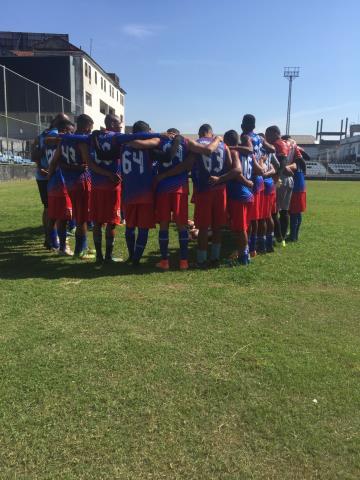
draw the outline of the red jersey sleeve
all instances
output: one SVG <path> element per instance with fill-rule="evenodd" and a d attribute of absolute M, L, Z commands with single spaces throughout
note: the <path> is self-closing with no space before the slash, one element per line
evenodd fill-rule
<path fill-rule="evenodd" d="M 300 149 L 296 144 L 295 149 L 295 159 L 300 159 L 302 156 L 302 154 Z"/>
<path fill-rule="evenodd" d="M 289 148 L 285 141 L 279 139 L 275 141 L 273 145 L 275 147 L 276 155 L 281 156 L 287 156 L 289 151 Z"/>

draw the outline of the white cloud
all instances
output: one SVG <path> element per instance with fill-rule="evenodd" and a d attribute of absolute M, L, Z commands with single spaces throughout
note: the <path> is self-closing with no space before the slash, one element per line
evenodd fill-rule
<path fill-rule="evenodd" d="M 123 32 L 127 35 L 140 39 L 155 35 L 156 34 L 164 27 L 148 25 L 131 24 L 128 24 L 123 27 Z"/>

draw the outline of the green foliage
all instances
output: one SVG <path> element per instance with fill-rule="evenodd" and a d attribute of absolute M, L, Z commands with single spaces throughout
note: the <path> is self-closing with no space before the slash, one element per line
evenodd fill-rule
<path fill-rule="evenodd" d="M 360 475 L 360 343 L 359 339 L 360 275 L 359 237 L 360 183 L 308 182 L 308 211 L 304 217 L 300 241 L 263 257 L 257 257 L 249 268 L 221 268 L 217 270 L 161 273 L 153 271 L 158 249 L 155 232 L 151 236 L 142 268 L 135 271 L 124 265 L 97 267 L 92 263 L 60 258 L 43 250 L 40 224 L 41 208 L 33 181 L 0 184 L 0 296 L 0 477 L 6 479 L 220 479 L 358 479 Z M 177 266 L 177 236 L 171 231 L 172 265 Z M 116 254 L 125 254 L 123 229 L 119 227 Z"/>

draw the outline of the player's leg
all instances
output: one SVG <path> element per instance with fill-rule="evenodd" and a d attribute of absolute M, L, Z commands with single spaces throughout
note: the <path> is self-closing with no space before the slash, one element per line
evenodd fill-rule
<path fill-rule="evenodd" d="M 195 206 L 194 211 L 194 220 L 195 224 L 198 229 L 197 246 L 196 263 L 198 268 L 206 268 L 208 264 L 207 263 L 208 235 L 208 230 L 211 225 L 212 221 L 212 207 L 211 194 L 208 192 L 204 192 L 202 193 L 196 193 L 193 197 Z"/>
<path fill-rule="evenodd" d="M 133 266 L 138 266 L 140 261 L 142 257 L 148 241 L 149 228 L 154 228 L 155 224 L 155 213 L 153 204 L 140 204 L 136 205 L 137 209 L 136 218 L 137 218 L 136 223 L 138 227 L 138 234 L 136 238 L 134 252 L 132 259 Z"/>
<path fill-rule="evenodd" d="M 170 197 L 171 193 L 166 192 L 156 194 L 156 201 L 155 206 L 157 223 L 159 223 L 159 230 L 158 237 L 159 247 L 161 258 L 160 262 L 156 263 L 156 267 L 165 270 L 169 270 L 169 256 L 168 252 L 169 240 L 169 223 L 171 219 L 171 210 Z"/>
<path fill-rule="evenodd" d="M 274 251 L 273 245 L 274 231 L 274 222 L 272 216 L 270 212 L 270 216 L 266 219 L 267 224 L 266 239 L 266 252 L 269 253 L 273 253 Z"/>
<path fill-rule="evenodd" d="M 107 262 L 111 262 L 116 263 L 122 261 L 122 259 L 120 258 L 115 258 L 113 255 L 113 250 L 115 241 L 116 225 L 115 223 L 107 223 L 106 229 L 105 232 L 106 248 L 105 255 L 105 261 Z"/>
<path fill-rule="evenodd" d="M 102 223 L 96 222 L 95 221 L 93 228 L 93 239 L 96 252 L 96 261 L 101 263 L 104 259 L 102 249 Z"/>
<path fill-rule="evenodd" d="M 207 259 L 208 237 L 208 227 L 200 227 L 199 230 L 198 234 L 197 251 L 197 266 L 201 268 L 207 266 Z"/>
<path fill-rule="evenodd" d="M 295 234 L 296 241 L 298 240 L 299 236 L 300 227 L 302 222 L 302 214 L 300 211 L 297 215 L 297 228 Z"/>
<path fill-rule="evenodd" d="M 188 261 L 188 254 L 189 234 L 187 226 L 188 220 L 188 192 L 184 193 L 178 193 L 172 195 L 173 199 L 172 206 L 173 216 L 177 226 L 179 243 L 180 255 L 180 259 L 179 266 L 180 270 L 186 270 L 189 268 Z"/>
<path fill-rule="evenodd" d="M 211 252 L 211 264 L 215 267 L 219 265 L 220 259 L 221 250 L 222 232 L 222 228 L 226 225 L 228 220 L 227 215 L 227 206 L 226 189 L 217 189 L 212 192 L 212 231 L 213 229 Z"/>

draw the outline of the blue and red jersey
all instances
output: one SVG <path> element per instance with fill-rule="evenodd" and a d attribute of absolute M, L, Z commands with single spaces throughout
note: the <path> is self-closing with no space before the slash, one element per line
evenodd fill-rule
<path fill-rule="evenodd" d="M 106 160 L 98 158 L 95 150 L 91 150 L 91 157 L 94 163 L 95 163 L 100 167 L 105 170 L 119 176 L 121 175 L 121 154 L 120 149 L 118 154 L 113 158 Z M 114 183 L 110 178 L 104 175 L 97 173 L 90 168 L 90 172 L 92 185 L 93 188 L 102 189 L 113 188 L 117 186 L 119 188 L 120 184 L 116 185 Z M 98 139 L 100 149 L 104 151 L 104 152 L 112 150 L 112 139 L 116 132 L 109 132 L 105 131 L 104 134 L 99 134 Z"/>
<path fill-rule="evenodd" d="M 84 161 L 81 154 L 79 147 L 79 143 L 74 141 L 74 139 L 65 137 L 62 139 L 61 148 L 60 146 L 61 152 L 59 162 L 60 167 L 65 181 L 65 183 L 69 190 L 71 190 L 76 187 L 76 185 L 86 181 L 90 185 L 90 174 L 86 165 L 83 170 L 81 169 L 69 169 L 65 167 L 79 167 L 83 165 Z"/>
<path fill-rule="evenodd" d="M 253 195 L 251 189 L 239 180 L 231 180 L 226 184 L 227 192 L 227 197 L 231 200 L 235 200 L 244 203 L 253 202 Z M 242 169 L 242 173 L 244 177 L 248 180 L 252 180 L 253 166 L 253 159 L 252 155 L 240 155 L 240 160 Z"/>
<path fill-rule="evenodd" d="M 40 168 L 48 171 L 50 161 L 52 160 L 54 153 L 56 149 L 56 144 L 52 147 L 45 145 L 45 137 L 57 136 L 59 130 L 55 129 L 48 129 L 41 133 L 38 137 L 38 146 L 42 153 L 40 160 Z M 40 174 L 39 170 L 36 170 L 35 178 L 38 180 L 46 180 L 46 177 Z M 47 152 L 47 147 L 49 149 Z"/>
<path fill-rule="evenodd" d="M 127 204 L 142 204 L 153 203 L 154 198 L 153 191 L 153 182 L 155 173 L 153 167 L 153 163 L 150 152 L 149 150 L 142 150 L 133 148 L 128 145 L 124 145 L 121 154 L 121 169 L 122 183 L 123 201 Z"/>
<path fill-rule="evenodd" d="M 64 178 L 61 170 L 58 165 L 53 173 L 50 178 L 48 182 L 47 188 L 48 190 L 48 194 L 54 196 L 60 196 L 64 195 L 66 191 L 66 187 Z M 53 160 L 55 153 L 57 149 L 57 145 L 45 144 L 44 153 L 46 157 L 47 165 L 48 169 Z"/>
<path fill-rule="evenodd" d="M 186 171 L 180 174 L 166 178 L 159 182 L 157 189 L 157 193 L 188 193 L 188 173 Z M 182 137 L 181 143 L 180 143 L 175 156 L 169 162 L 158 162 L 157 168 L 159 174 L 166 172 L 184 161 L 188 153 L 188 141 Z M 172 144 L 172 140 L 167 139 L 163 139 L 160 144 L 159 149 L 166 153 L 171 148 Z"/>
<path fill-rule="evenodd" d="M 255 159 L 259 164 L 262 155 L 263 143 L 262 138 L 253 131 L 247 134 L 252 142 L 253 150 L 253 154 Z M 264 190 L 264 178 L 260 175 L 253 175 L 252 181 L 254 182 L 253 191 L 255 194 Z"/>
<path fill-rule="evenodd" d="M 212 186 L 208 183 L 211 176 L 220 176 L 226 173 L 226 150 L 225 145 L 222 141 L 215 151 L 210 156 L 202 155 L 197 155 L 196 160 L 193 166 L 191 174 L 195 192 L 205 192 L 214 189 L 220 189 L 225 188 L 224 184 Z M 213 138 L 204 137 L 197 140 L 198 143 L 203 144 L 208 144 L 212 142 Z"/>
<path fill-rule="evenodd" d="M 274 182 L 272 177 L 267 177 L 265 178 L 264 179 L 264 194 L 267 195 L 271 195 L 274 190 L 275 187 Z M 265 149 L 262 149 L 262 154 L 265 159 L 264 163 L 263 164 L 265 172 L 265 173 L 269 171 L 272 167 L 272 165 L 271 161 L 273 153 L 267 153 Z"/>

